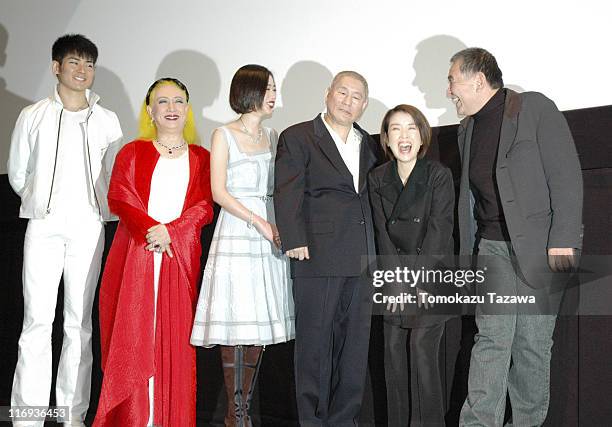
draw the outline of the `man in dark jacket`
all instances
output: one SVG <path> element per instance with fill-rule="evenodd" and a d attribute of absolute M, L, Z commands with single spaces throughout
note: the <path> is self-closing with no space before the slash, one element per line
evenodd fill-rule
<path fill-rule="evenodd" d="M 581 247 L 582 177 L 575 146 L 566 121 L 553 102 L 540 93 L 530 92 L 519 94 L 503 87 L 502 73 L 493 55 L 481 48 L 468 48 L 451 57 L 447 94 L 455 104 L 458 114 L 466 117 L 459 126 L 458 141 L 462 164 L 458 210 L 461 255 L 479 254 L 479 267 L 487 266 L 487 280 L 477 290 L 490 304 L 478 307 L 476 313 L 477 333 L 471 357 L 467 399 L 461 412 L 460 425 L 501 426 L 504 418 L 506 391 L 511 399 L 513 425 L 541 425 L 546 417 L 549 399 L 549 367 L 554 326 L 564 283 Z M 490 293 L 506 296 L 534 296 L 535 305 L 490 303 Z"/>
<path fill-rule="evenodd" d="M 326 111 L 313 120 L 292 126 L 280 135 L 276 158 L 274 203 L 277 223 L 283 246 L 291 260 L 296 317 L 295 365 L 297 402 L 301 426 L 337 426 L 356 425 L 364 388 L 368 350 L 371 291 L 361 278 L 363 260 L 374 254 L 373 230 L 366 178 L 369 171 L 376 163 L 376 147 L 370 136 L 355 124 L 367 106 L 368 89 L 366 80 L 353 70 L 337 74 L 326 94 Z"/>

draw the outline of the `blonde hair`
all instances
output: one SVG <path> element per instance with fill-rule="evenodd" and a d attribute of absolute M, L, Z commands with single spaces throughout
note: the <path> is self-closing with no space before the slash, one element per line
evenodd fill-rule
<path fill-rule="evenodd" d="M 154 96 L 154 92 L 156 88 L 165 85 L 174 85 L 185 93 L 187 102 L 189 101 L 189 93 L 185 85 L 176 79 L 167 77 L 156 80 L 148 89 L 146 97 L 142 104 L 139 119 L 139 126 L 138 139 L 153 140 L 157 138 L 157 129 L 152 119 L 146 108 L 150 105 L 150 101 Z M 190 103 L 183 130 L 183 137 L 188 144 L 200 144 L 200 140 L 196 128 L 194 115 Z"/>

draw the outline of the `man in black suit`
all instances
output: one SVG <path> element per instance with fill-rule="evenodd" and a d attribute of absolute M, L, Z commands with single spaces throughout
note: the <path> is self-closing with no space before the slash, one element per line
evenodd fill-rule
<path fill-rule="evenodd" d="M 283 246 L 291 260 L 296 317 L 295 369 L 297 402 L 301 426 L 356 426 L 361 404 L 366 372 L 370 321 L 371 295 L 369 285 L 359 278 L 369 257 L 374 255 L 373 230 L 366 178 L 368 173 L 377 162 L 377 148 L 370 136 L 355 123 L 365 110 L 368 100 L 368 86 L 364 77 L 353 71 L 344 71 L 335 76 L 325 95 L 326 111 L 312 120 L 289 127 L 280 136 L 276 157 L 274 202 L 277 223 Z"/>

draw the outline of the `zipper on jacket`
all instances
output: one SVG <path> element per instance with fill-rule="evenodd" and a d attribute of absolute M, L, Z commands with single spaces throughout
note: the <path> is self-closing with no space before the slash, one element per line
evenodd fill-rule
<path fill-rule="evenodd" d="M 95 186 L 93 179 L 90 151 L 89 147 L 88 136 L 88 123 L 89 119 L 93 112 L 91 109 L 85 121 L 86 129 L 86 145 L 88 160 L 88 165 L 90 181 L 92 186 L 92 190 L 94 194 L 94 199 L 100 216 L 102 217 L 102 214 L 99 202 L 97 196 Z"/>
<path fill-rule="evenodd" d="M 58 124 L 58 128 L 56 144 L 56 148 L 53 172 L 50 191 L 46 210 L 46 214 L 50 214 L 50 206 L 52 195 L 56 170 L 58 153 L 59 143 L 61 128 L 61 123 L 63 112 L 63 108 L 60 112 L 59 120 Z"/>

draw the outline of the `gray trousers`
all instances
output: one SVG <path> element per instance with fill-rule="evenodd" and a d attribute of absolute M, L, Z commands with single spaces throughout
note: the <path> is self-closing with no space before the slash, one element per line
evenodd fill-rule
<path fill-rule="evenodd" d="M 494 427 L 503 425 L 506 405 L 506 393 L 510 398 L 512 409 L 512 424 L 518 426 L 541 426 L 546 418 L 549 403 L 550 383 L 550 364 L 552 340 L 556 319 L 552 309 L 559 306 L 561 295 L 548 295 L 547 291 L 536 291 L 523 282 L 516 272 L 516 263 L 513 257 L 514 253 L 509 242 L 482 240 L 479 244 L 479 268 L 487 267 L 486 282 L 479 289 L 479 294 L 488 298 L 487 292 L 509 295 L 534 295 L 545 307 L 546 315 L 524 314 L 524 309 L 515 305 L 501 306 L 494 304 L 478 306 L 476 310 L 476 322 L 478 329 L 471 355 L 468 383 L 468 395 L 461 412 L 459 426 L 479 426 Z"/>

